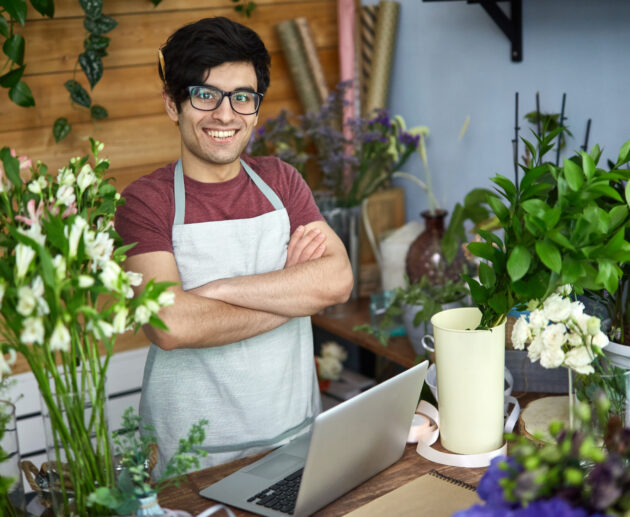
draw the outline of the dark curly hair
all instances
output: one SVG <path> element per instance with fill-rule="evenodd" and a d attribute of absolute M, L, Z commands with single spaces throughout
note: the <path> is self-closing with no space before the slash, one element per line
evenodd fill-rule
<path fill-rule="evenodd" d="M 158 73 L 163 82 L 165 91 L 175 102 L 179 111 L 182 103 L 188 98 L 187 86 L 203 84 L 208 70 L 227 62 L 248 62 L 253 65 L 257 79 L 257 92 L 265 94 L 269 84 L 270 56 L 264 44 L 256 32 L 245 26 L 224 17 L 213 17 L 200 20 L 182 27 L 172 34 L 161 48 L 163 62 L 158 64 Z"/>

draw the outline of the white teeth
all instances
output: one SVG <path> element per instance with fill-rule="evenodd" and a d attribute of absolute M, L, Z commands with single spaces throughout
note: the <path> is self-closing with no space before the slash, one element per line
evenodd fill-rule
<path fill-rule="evenodd" d="M 234 135 L 235 134 L 235 130 L 220 131 L 214 130 L 208 130 L 206 131 L 211 137 L 218 138 L 228 138 Z"/>

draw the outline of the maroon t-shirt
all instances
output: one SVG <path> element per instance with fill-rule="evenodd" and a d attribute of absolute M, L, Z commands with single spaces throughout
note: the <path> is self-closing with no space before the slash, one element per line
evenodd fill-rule
<path fill-rule="evenodd" d="M 167 251 L 172 253 L 172 228 L 175 210 L 173 185 L 175 163 L 171 163 L 135 181 L 124 189 L 122 196 L 127 202 L 116 210 L 115 227 L 125 244 L 139 243 L 127 252 L 127 256 L 156 251 Z M 204 183 L 184 176 L 186 197 L 185 224 L 227 220 L 253 218 L 273 210 L 272 205 L 241 166 L 239 174 L 231 180 L 217 183 Z M 297 170 L 275 157 L 243 157 L 244 161 L 256 172 L 279 197 L 288 213 L 292 234 L 298 226 L 323 219 L 314 201 L 311 191 Z"/>

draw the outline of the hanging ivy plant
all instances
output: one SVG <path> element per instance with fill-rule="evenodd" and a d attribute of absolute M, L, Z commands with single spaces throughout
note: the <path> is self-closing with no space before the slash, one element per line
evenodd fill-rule
<path fill-rule="evenodd" d="M 231 0 L 234 4 L 234 10 L 238 13 L 242 14 L 249 18 L 257 6 L 257 4 L 250 0 Z"/>

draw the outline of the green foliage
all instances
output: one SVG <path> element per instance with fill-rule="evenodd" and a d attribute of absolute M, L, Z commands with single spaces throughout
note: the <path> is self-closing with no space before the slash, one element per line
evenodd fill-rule
<path fill-rule="evenodd" d="M 371 325 L 359 325 L 354 327 L 354 331 L 363 331 L 376 337 L 382 345 L 386 346 L 389 337 L 388 330 L 392 325 L 397 317 L 401 316 L 404 305 L 417 306 L 421 307 L 414 316 L 413 324 L 417 327 L 423 322 L 428 322 L 434 314 L 442 310 L 444 304 L 460 301 L 468 294 L 465 282 L 461 280 L 455 281 L 449 280 L 443 285 L 435 285 L 430 283 L 427 277 L 423 276 L 419 282 L 410 285 L 409 278 L 405 275 L 405 288 L 396 288 L 378 328 Z"/>
<path fill-rule="evenodd" d="M 234 10 L 238 13 L 242 14 L 249 18 L 255 9 L 256 9 L 257 5 L 256 3 L 250 0 L 231 0 L 234 4 Z"/>
<path fill-rule="evenodd" d="M 121 430 L 114 433 L 112 438 L 115 452 L 119 457 L 120 473 L 115 487 L 100 487 L 89 496 L 90 505 L 99 505 L 110 509 L 121 515 L 134 513 L 139 507 L 139 498 L 158 493 L 164 488 L 170 485 L 178 486 L 184 474 L 194 468 L 199 468 L 199 458 L 208 455 L 201 447 L 205 439 L 205 428 L 208 424 L 208 420 L 202 420 L 192 426 L 186 438 L 180 438 L 178 450 L 168 462 L 160 478 L 151 484 L 147 466 L 152 454 L 154 445 L 157 441 L 152 427 L 148 426 L 141 427 L 141 420 L 131 407 L 124 411 Z"/>
<path fill-rule="evenodd" d="M 605 289 L 614 295 L 622 278 L 622 264 L 630 260 L 630 242 L 626 241 L 625 232 L 630 222 L 627 200 L 623 186 L 630 176 L 630 170 L 624 168 L 630 160 L 629 145 L 625 143 L 617 163 L 609 170 L 598 168 L 598 162 L 601 152 L 597 145 L 589 154 L 581 150 L 558 167 L 544 160 L 544 154 L 551 148 L 558 129 L 537 138 L 536 145 L 524 141 L 532 154 L 529 164 L 520 165 L 524 175 L 518 187 L 505 177 L 498 174 L 493 180 L 496 192 L 486 198 L 504 233 L 502 238 L 482 231 L 483 243 L 471 243 L 468 248 L 472 254 L 488 262 L 496 274 L 494 279 L 466 277 L 474 300 L 481 310 L 483 315 L 480 328 L 489 328 L 502 322 L 512 307 L 523 308 L 530 299 L 543 299 L 560 285 L 571 284 L 579 295 L 586 289 L 599 291 Z"/>

